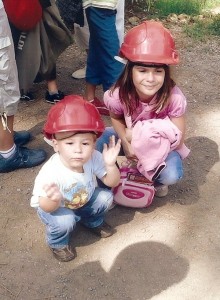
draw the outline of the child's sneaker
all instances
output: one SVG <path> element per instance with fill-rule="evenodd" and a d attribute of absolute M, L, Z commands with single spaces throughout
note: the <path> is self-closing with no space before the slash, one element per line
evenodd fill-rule
<path fill-rule="evenodd" d="M 115 232 L 115 231 L 110 225 L 105 222 L 102 223 L 102 224 L 97 227 L 91 228 L 87 227 L 88 229 L 96 235 L 102 238 L 106 238 L 114 234 Z"/>
<path fill-rule="evenodd" d="M 58 102 L 63 99 L 65 95 L 64 94 L 64 93 L 59 90 L 58 89 L 58 93 L 52 94 L 50 94 L 48 90 L 45 95 L 46 102 L 50 103 L 51 104 L 56 104 L 54 103 Z"/>
<path fill-rule="evenodd" d="M 96 106 L 96 107 L 101 115 L 104 115 L 109 116 L 109 111 L 107 107 L 106 107 L 104 103 L 97 98 L 95 97 L 94 99 L 89 102 L 91 103 Z"/>
<path fill-rule="evenodd" d="M 77 70 L 74 72 L 73 72 L 71 76 L 75 79 L 82 79 L 86 77 L 86 67 L 85 67 L 83 68 L 82 68 L 78 70 Z"/>
<path fill-rule="evenodd" d="M 34 101 L 34 97 L 32 93 L 30 92 L 25 93 L 27 94 L 21 94 L 20 99 L 21 101 L 25 101 L 29 102 Z"/>
<path fill-rule="evenodd" d="M 70 245 L 68 245 L 61 248 L 55 248 L 49 247 L 53 254 L 56 259 L 62 262 L 67 262 L 72 260 L 76 257 L 76 253 L 75 248 L 74 248 Z"/>
<path fill-rule="evenodd" d="M 46 152 L 43 150 L 36 150 L 28 149 L 24 147 L 18 147 L 17 145 L 15 153 L 10 157 L 8 158 L 4 158 L 1 154 L 0 157 L 0 173 L 4 173 L 8 172 L 13 171 L 20 168 L 30 168 L 38 165 L 45 161 L 46 157 Z"/>
<path fill-rule="evenodd" d="M 155 196 L 158 197 L 165 197 L 168 193 L 168 186 L 166 185 L 157 185 L 159 186 L 155 186 Z"/>

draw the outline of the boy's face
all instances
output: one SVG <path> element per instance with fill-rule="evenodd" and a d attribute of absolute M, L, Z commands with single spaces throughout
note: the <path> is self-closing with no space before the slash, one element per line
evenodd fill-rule
<path fill-rule="evenodd" d="M 95 142 L 96 138 L 95 134 L 91 133 L 79 133 L 69 132 L 67 133 L 60 133 L 56 134 L 56 139 L 53 139 L 54 150 L 59 153 L 61 160 L 65 166 L 73 171 L 83 173 L 83 165 L 90 159 L 94 149 L 95 149 Z"/>

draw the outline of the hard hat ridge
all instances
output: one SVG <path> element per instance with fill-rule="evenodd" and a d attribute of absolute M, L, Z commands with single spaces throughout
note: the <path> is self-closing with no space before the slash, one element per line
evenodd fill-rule
<path fill-rule="evenodd" d="M 68 95 L 62 100 L 56 104 L 49 110 L 46 123 L 45 123 L 43 131 L 46 138 L 51 139 L 53 135 L 59 132 L 77 131 L 82 132 L 95 132 L 99 136 L 101 135 L 105 127 L 100 115 L 97 109 L 94 105 L 87 101 L 82 97 L 78 95 Z"/>
<path fill-rule="evenodd" d="M 121 46 L 119 54 L 122 57 L 134 62 L 154 63 L 161 64 L 174 65 L 179 63 L 179 56 L 175 48 L 175 43 L 173 38 L 169 30 L 164 27 L 161 22 L 153 21 L 145 21 L 139 25 L 132 28 L 125 36 L 123 44 Z"/>

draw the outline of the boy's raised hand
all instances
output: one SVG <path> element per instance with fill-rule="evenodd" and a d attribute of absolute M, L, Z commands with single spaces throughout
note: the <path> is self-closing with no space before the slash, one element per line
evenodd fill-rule
<path fill-rule="evenodd" d="M 104 144 L 103 151 L 103 157 L 104 161 L 107 166 L 112 166 L 116 163 L 117 157 L 120 151 L 121 145 L 121 141 L 119 138 L 116 144 L 115 140 L 115 136 L 113 135 L 112 135 L 109 140 L 109 144 Z"/>

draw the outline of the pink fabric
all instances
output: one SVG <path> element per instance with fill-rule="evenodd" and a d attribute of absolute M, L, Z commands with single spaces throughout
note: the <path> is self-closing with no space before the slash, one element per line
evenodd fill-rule
<path fill-rule="evenodd" d="M 119 96 L 119 91 L 117 88 L 112 94 L 109 90 L 104 93 L 104 101 L 110 112 L 120 116 L 124 116 L 127 128 L 131 128 L 133 124 L 134 124 L 139 120 L 144 121 L 142 120 L 157 119 L 163 119 L 168 116 L 169 118 L 178 117 L 184 115 L 187 105 L 186 98 L 178 87 L 175 85 L 171 92 L 170 100 L 168 106 L 161 112 L 155 113 L 157 112 L 152 112 L 155 104 L 155 96 L 149 104 L 140 102 L 139 108 L 137 108 L 132 116 L 128 116 L 126 109 L 120 101 Z"/>
<path fill-rule="evenodd" d="M 181 139 L 182 135 L 181 131 L 172 123 L 168 117 L 164 119 L 155 119 L 140 121 L 137 122 L 133 128 L 132 133 L 132 139 L 131 144 L 135 154 L 138 159 L 138 163 L 137 167 L 140 173 L 142 173 L 146 178 L 151 179 L 154 177 L 155 173 L 158 169 L 158 167 L 162 167 L 166 158 L 168 154 L 172 151 L 178 146 Z M 189 149 L 185 145 L 177 150 L 183 159 L 189 154 Z"/>

